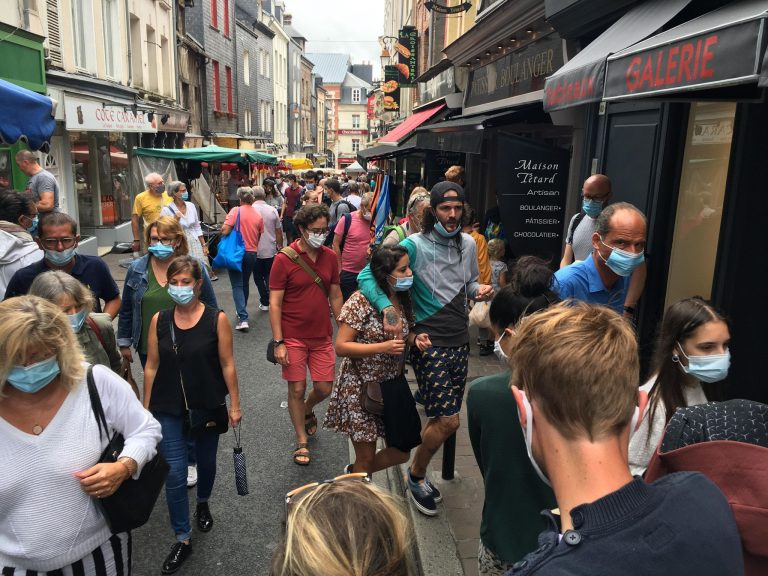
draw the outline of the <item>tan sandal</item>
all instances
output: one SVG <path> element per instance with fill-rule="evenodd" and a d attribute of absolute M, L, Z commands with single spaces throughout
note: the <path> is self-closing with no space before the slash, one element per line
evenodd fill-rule
<path fill-rule="evenodd" d="M 310 454 L 308 448 L 308 443 L 298 443 L 296 447 L 293 452 L 293 460 L 295 464 L 302 466 L 306 466 L 310 464 L 311 459 Z"/>
<path fill-rule="evenodd" d="M 305 414 L 305 431 L 308 436 L 313 437 L 317 432 L 318 426 L 318 422 L 316 416 L 314 412 L 310 412 L 310 414 Z"/>

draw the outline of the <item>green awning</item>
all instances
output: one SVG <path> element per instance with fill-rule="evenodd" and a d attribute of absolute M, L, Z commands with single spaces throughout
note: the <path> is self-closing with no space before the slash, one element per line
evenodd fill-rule
<path fill-rule="evenodd" d="M 194 160 L 208 162 L 220 161 L 220 162 L 278 164 L 278 160 L 276 156 L 252 150 L 226 148 L 214 145 L 204 147 L 175 149 L 149 148 L 135 148 L 134 153 L 138 156 L 147 156 L 180 160 Z"/>

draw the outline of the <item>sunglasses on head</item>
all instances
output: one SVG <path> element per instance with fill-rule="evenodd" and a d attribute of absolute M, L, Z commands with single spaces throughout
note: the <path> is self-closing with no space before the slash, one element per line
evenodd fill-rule
<path fill-rule="evenodd" d="M 290 505 L 299 500 L 302 495 L 305 496 L 312 491 L 322 485 L 346 481 L 360 481 L 366 483 L 371 483 L 371 478 L 367 473 L 363 472 L 345 474 L 326 480 L 313 482 L 296 488 L 286 493 L 285 498 L 285 512 L 287 517 Z"/>

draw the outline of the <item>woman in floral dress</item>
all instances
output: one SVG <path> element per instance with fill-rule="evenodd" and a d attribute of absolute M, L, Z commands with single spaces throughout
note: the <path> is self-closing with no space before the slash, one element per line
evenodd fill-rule
<path fill-rule="evenodd" d="M 347 471 L 371 473 L 408 461 L 410 449 L 419 443 L 417 439 L 414 445 L 414 430 L 420 426 L 411 394 L 407 386 L 396 394 L 397 416 L 384 418 L 367 412 L 363 407 L 364 381 L 384 382 L 398 376 L 402 371 L 406 345 L 416 345 L 421 351 L 431 346 L 428 334 L 412 334 L 413 319 L 408 291 L 414 281 L 406 250 L 399 246 L 382 246 L 372 255 L 371 270 L 379 285 L 399 311 L 402 319 L 403 330 L 400 338 L 390 339 L 385 335 L 381 316 L 361 292 L 355 292 L 344 305 L 338 320 L 339 328 L 335 344 L 337 355 L 344 357 L 330 400 L 323 426 L 348 435 L 353 443 L 356 457 L 354 464 L 347 467 Z M 376 443 L 378 436 L 387 439 L 387 447 L 376 453 Z"/>

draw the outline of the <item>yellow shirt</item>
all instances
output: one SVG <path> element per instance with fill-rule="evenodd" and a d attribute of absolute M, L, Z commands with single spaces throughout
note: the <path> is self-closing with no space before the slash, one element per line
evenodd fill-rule
<path fill-rule="evenodd" d="M 487 243 L 483 235 L 473 229 L 469 235 L 475 240 L 476 246 L 479 273 L 478 282 L 481 284 L 491 285 L 491 267 L 488 252 Z"/>
<path fill-rule="evenodd" d="M 146 190 L 136 196 L 133 207 L 132 214 L 137 215 L 143 219 L 144 226 L 151 224 L 157 220 L 163 207 L 171 203 L 174 200 L 164 192 L 162 195 L 158 196 L 147 190 Z"/>

